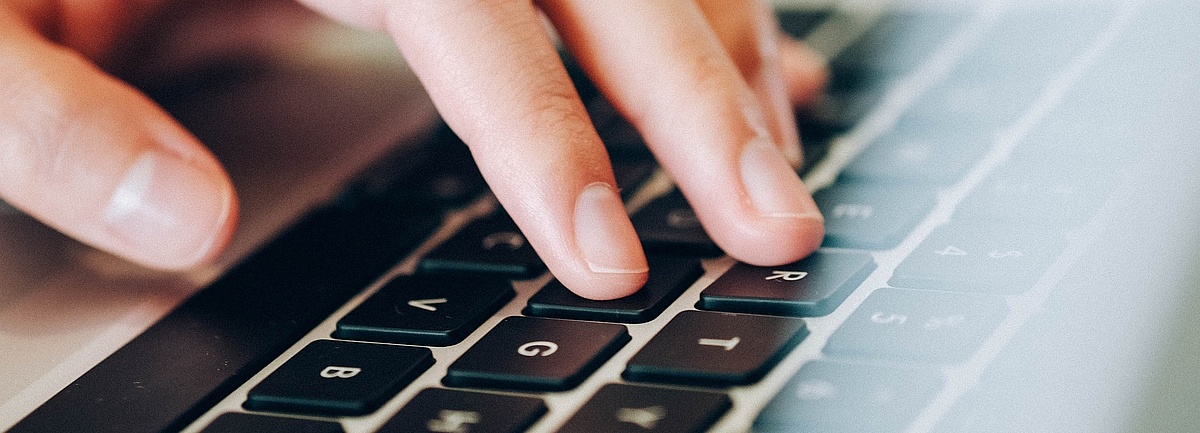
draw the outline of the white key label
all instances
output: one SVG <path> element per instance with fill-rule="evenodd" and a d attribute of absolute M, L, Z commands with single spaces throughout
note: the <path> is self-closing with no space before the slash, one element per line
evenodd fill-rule
<path fill-rule="evenodd" d="M 808 276 L 808 272 L 798 271 L 790 271 L 774 270 L 770 276 L 765 277 L 765 280 L 797 281 L 802 279 Z"/>
<path fill-rule="evenodd" d="M 722 347 L 726 351 L 733 350 L 740 342 L 740 337 L 734 337 L 730 339 L 713 339 L 703 338 L 698 340 L 698 344 L 706 346 Z"/>
<path fill-rule="evenodd" d="M 346 379 L 355 377 L 361 372 L 361 368 L 336 366 L 326 366 L 320 373 L 321 378 L 334 379 Z"/>
<path fill-rule="evenodd" d="M 536 341 L 522 344 L 517 350 L 518 354 L 529 357 L 538 356 L 549 356 L 558 350 L 558 345 L 555 343 L 547 341 Z"/>

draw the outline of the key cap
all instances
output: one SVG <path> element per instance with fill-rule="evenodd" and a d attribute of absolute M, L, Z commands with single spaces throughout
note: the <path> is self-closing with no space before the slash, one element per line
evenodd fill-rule
<path fill-rule="evenodd" d="M 652 157 L 641 157 L 633 156 L 621 157 L 613 156 L 612 166 L 617 186 L 623 199 L 627 199 L 654 174 L 658 166 Z"/>
<path fill-rule="evenodd" d="M 440 224 L 440 215 L 423 210 L 363 205 L 360 213 L 348 214 L 336 208 L 326 208 L 308 216 L 206 288 L 191 297 L 172 312 L 68 386 L 15 427 L 12 431 L 72 431 L 85 424 L 97 431 L 180 431 L 277 357 L 404 256 Z"/>
<path fill-rule="evenodd" d="M 802 39 L 832 15 L 832 11 L 824 9 L 794 10 L 783 9 L 776 11 L 777 18 L 781 29 L 790 36 L 797 39 Z"/>
<path fill-rule="evenodd" d="M 996 172 L 974 190 L 957 208 L 955 218 L 964 221 L 988 221 L 1013 225 L 1038 225 L 1048 227 L 1076 227 L 1093 216 L 1115 186 L 1115 177 L 1106 175 L 1097 176 L 1096 173 L 1112 173 L 1108 170 L 1080 169 L 1075 161 L 1069 164 L 1060 161 L 1041 161 L 1028 164 L 1007 166 Z"/>
<path fill-rule="evenodd" d="M 437 207 L 448 208 L 460 207 L 478 198 L 488 190 L 487 185 L 475 164 L 468 148 L 447 126 L 442 125 L 433 135 L 429 142 L 416 152 L 410 147 L 406 147 L 370 167 L 348 190 L 338 201 L 343 202 L 369 202 L 406 208 L 418 203 L 429 203 Z"/>
<path fill-rule="evenodd" d="M 630 360 L 623 374 L 627 381 L 675 383 L 690 385 L 721 386 L 743 385 L 757 382 L 784 355 L 809 333 L 801 319 L 695 311 L 684 311 L 675 317 Z"/>
<path fill-rule="evenodd" d="M 820 316 L 832 312 L 876 267 L 871 255 L 860 253 L 835 253 L 819 251 L 793 264 L 775 267 L 759 267 L 741 263 L 735 265 L 700 294 L 700 305 L 701 309 L 742 313 L 799 316 Z"/>
<path fill-rule="evenodd" d="M 623 325 L 513 316 L 504 319 L 449 367 L 443 382 L 448 386 L 492 388 L 538 391 L 560 391 L 574 388 L 631 339 Z"/>
<path fill-rule="evenodd" d="M 221 415 L 201 431 L 201 433 L 244 433 L 248 432 L 263 433 L 340 433 L 344 432 L 340 424 L 333 422 L 278 417 L 239 413 L 226 413 Z"/>
<path fill-rule="evenodd" d="M 835 73 L 840 69 L 855 69 L 872 71 L 877 74 L 895 77 L 915 69 L 938 49 L 946 40 L 946 36 L 954 31 L 965 17 L 961 14 L 953 13 L 932 13 L 923 12 L 893 12 L 885 15 L 865 34 L 835 57 L 831 63 Z"/>
<path fill-rule="evenodd" d="M 898 244 L 929 211 L 934 205 L 933 192 L 925 189 L 893 185 L 885 185 L 854 182 L 840 182 L 813 195 L 825 219 L 825 241 L 824 246 L 881 250 L 891 248 Z"/>
<path fill-rule="evenodd" d="M 324 340 L 318 340 L 310 343 L 278 369 L 249 391 L 245 407 L 250 410 L 336 415 L 360 415 L 371 413 L 406 386 L 434 362 L 431 351 L 425 348 Z"/>
<path fill-rule="evenodd" d="M 709 237 L 701 225 L 699 220 L 682 194 L 677 191 L 656 199 L 634 214 L 631 219 L 634 226 L 648 252 L 704 256 L 717 256 L 722 252 Z"/>
<path fill-rule="evenodd" d="M 754 423 L 754 431 L 766 433 L 771 432 L 847 432 L 882 433 L 903 431 L 937 393 L 942 381 L 938 371 L 848 364 L 817 360 L 805 364 L 758 416 Z"/>
<path fill-rule="evenodd" d="M 607 432 L 616 433 L 669 432 L 673 433 L 704 432 L 731 407 L 731 401 L 725 394 L 690 390 L 669 389 L 621 384 L 610 384 L 604 386 L 594 395 L 559 429 L 558 433 L 577 433 Z"/>
<path fill-rule="evenodd" d="M 377 433 L 414 433 L 419 432 L 442 433 L 519 433 L 524 431 L 546 413 L 547 408 L 541 399 L 528 397 L 492 394 L 435 388 L 430 388 L 421 391 L 381 428 Z"/>
<path fill-rule="evenodd" d="M 583 298 L 572 293 L 557 280 L 553 280 L 531 297 L 523 314 L 532 316 L 630 323 L 644 323 L 656 317 L 704 272 L 698 260 L 650 256 L 649 261 L 650 272 L 646 285 L 634 294 L 616 300 L 596 301 Z"/>
<path fill-rule="evenodd" d="M 515 295 L 510 282 L 501 279 L 474 277 L 457 277 L 446 275 L 407 275 L 398 276 L 341 319 L 333 335 L 335 338 L 434 346 L 448 346 L 460 342 Z"/>
<path fill-rule="evenodd" d="M 845 179 L 898 184 L 927 183 L 933 185 L 945 185 L 957 181 L 979 160 L 991 139 L 989 131 L 971 126 L 962 122 L 941 123 L 924 120 L 902 119 L 893 131 L 880 137 L 853 160 L 840 175 Z"/>
<path fill-rule="evenodd" d="M 534 277 L 543 273 L 546 267 L 515 224 L 503 210 L 499 210 L 491 215 L 474 221 L 468 224 L 447 241 L 437 247 L 422 259 L 420 266 L 422 272 L 456 274 L 489 274 L 500 275 L 521 279 Z"/>
<path fill-rule="evenodd" d="M 1015 294 L 1027 291 L 1063 248 L 1063 241 L 1060 236 L 1022 228 L 955 223 L 938 228 L 927 238 L 897 267 L 889 283 L 895 287 L 938 290 L 1003 294 Z"/>
<path fill-rule="evenodd" d="M 830 356 L 905 361 L 926 361 L 936 363 L 953 363 L 962 361 L 974 353 L 1007 314 L 1008 309 L 1003 298 L 981 295 L 883 288 L 874 291 L 831 336 L 823 351 Z"/>

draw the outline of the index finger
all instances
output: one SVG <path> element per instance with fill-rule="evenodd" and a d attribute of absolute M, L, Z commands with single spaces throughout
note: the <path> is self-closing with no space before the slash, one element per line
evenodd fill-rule
<path fill-rule="evenodd" d="M 648 268 L 641 246 L 618 195 L 607 154 L 531 2 L 515 0 L 457 2 L 427 1 L 358 2 L 366 10 L 345 11 L 356 6 L 330 0 L 316 4 L 340 16 L 387 28 L 431 96 L 445 120 L 471 148 L 480 169 L 496 196 L 556 277 L 580 296 L 596 299 L 612 299 L 633 293 L 646 281 Z"/>

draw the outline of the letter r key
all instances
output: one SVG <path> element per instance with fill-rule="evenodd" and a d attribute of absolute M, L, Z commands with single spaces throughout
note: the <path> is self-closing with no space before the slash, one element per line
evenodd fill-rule
<path fill-rule="evenodd" d="M 796 281 L 801 280 L 807 276 L 809 272 L 797 271 L 793 271 L 773 270 L 771 275 L 765 277 L 765 280 L 771 280 Z"/>

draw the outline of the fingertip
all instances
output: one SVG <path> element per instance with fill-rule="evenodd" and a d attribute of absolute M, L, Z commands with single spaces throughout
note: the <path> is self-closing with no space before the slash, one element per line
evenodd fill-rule
<path fill-rule="evenodd" d="M 235 225 L 238 207 L 232 184 L 224 173 L 185 160 L 176 154 L 157 149 L 144 151 L 129 165 L 114 189 L 101 214 L 104 232 L 100 244 L 127 258 L 150 267 L 166 270 L 184 270 L 212 260 L 229 241 Z"/>
<path fill-rule="evenodd" d="M 761 218 L 739 236 L 720 242 L 728 255 L 742 262 L 757 266 L 776 266 L 794 262 L 808 256 L 818 249 L 823 239 L 824 233 L 823 219 L 818 215 L 813 216 L 792 218 Z"/>
<path fill-rule="evenodd" d="M 560 282 L 574 293 L 586 299 L 601 301 L 617 299 L 632 295 L 644 286 L 648 277 L 648 272 L 622 273 L 608 273 L 589 271 L 565 274 L 561 276 L 556 275 Z"/>

